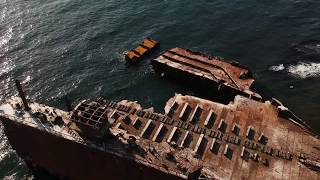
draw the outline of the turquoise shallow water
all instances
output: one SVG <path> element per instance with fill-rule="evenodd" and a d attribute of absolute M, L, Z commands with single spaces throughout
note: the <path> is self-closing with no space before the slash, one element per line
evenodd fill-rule
<path fill-rule="evenodd" d="M 273 0 L 265 1 L 243 0 L 201 0 L 197 1 L 185 0 L 142 1 L 104 0 L 85 1 L 81 0 L 44 0 L 40 1 L 30 0 L 0 0 L 0 101 L 15 94 L 13 83 L 14 78 L 21 79 L 30 99 L 64 109 L 64 100 L 65 96 L 76 102 L 84 98 L 99 96 L 115 100 L 123 99 L 138 100 L 146 107 L 153 106 L 160 112 L 167 99 L 177 92 L 193 94 L 189 84 L 183 85 L 161 79 L 153 71 L 147 59 L 137 66 L 128 67 L 122 58 L 122 53 L 138 44 L 144 38 L 149 36 L 161 41 L 161 51 L 177 46 L 188 48 L 232 60 L 236 60 L 252 69 L 257 80 L 265 90 L 270 92 L 301 117 L 310 123 L 315 129 L 320 130 L 320 123 L 318 114 L 320 97 L 320 12 L 320 0 Z M 8 143 L 1 127 L 0 133 L 0 179 L 23 179 L 32 178 L 24 164 L 15 154 Z"/>

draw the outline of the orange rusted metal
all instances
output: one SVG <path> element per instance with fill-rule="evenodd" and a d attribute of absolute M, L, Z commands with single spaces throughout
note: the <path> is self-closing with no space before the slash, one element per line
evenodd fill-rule
<path fill-rule="evenodd" d="M 159 42 L 156 41 L 150 38 L 145 38 L 147 39 L 144 39 L 143 43 L 138 45 L 138 47 L 134 49 L 129 51 L 125 56 L 125 60 L 129 63 L 136 63 L 140 61 L 141 60 L 152 51 L 159 47 Z"/>
<path fill-rule="evenodd" d="M 220 58 L 207 56 L 203 54 L 186 49 L 180 48 L 173 48 L 153 60 L 153 65 L 156 71 L 158 71 L 160 74 L 165 73 L 172 74 L 172 72 L 177 72 L 177 74 L 189 74 L 191 78 L 188 79 L 196 78 L 201 81 L 201 80 L 206 79 L 205 85 L 209 87 L 213 85 L 219 90 L 222 88 L 226 88 L 234 92 L 235 95 L 240 94 L 244 95 L 251 96 L 256 99 L 261 99 L 261 96 L 257 92 L 252 92 L 250 88 L 254 81 L 251 73 L 249 69 L 236 63 L 230 63 L 225 61 Z M 176 77 L 176 74 L 171 75 Z M 193 81 L 197 83 L 197 80 Z"/>
<path fill-rule="evenodd" d="M 156 113 L 151 109 L 143 109 L 137 102 L 123 101 L 117 103 L 100 99 L 96 101 L 83 101 L 70 113 L 34 103 L 30 103 L 31 111 L 24 111 L 21 107 L 22 102 L 19 98 L 11 100 L 6 104 L 0 106 L 1 118 L 10 142 L 21 156 L 28 155 L 26 160 L 36 164 L 40 167 L 51 169 L 53 173 L 77 179 L 102 179 L 106 176 L 104 172 L 116 172 L 121 174 L 110 176 L 114 179 L 137 178 L 147 179 L 152 177 L 156 179 L 196 179 L 200 178 L 215 179 L 320 179 L 320 139 L 280 104 L 269 101 L 263 102 L 256 101 L 243 96 L 236 96 L 233 102 L 226 105 L 192 96 L 185 96 L 177 94 L 168 101 L 165 107 L 165 114 Z M 33 138 L 33 146 L 25 146 L 25 136 Z M 55 126 L 56 115 L 61 117 L 64 123 Z M 29 114 L 41 114 L 41 121 L 36 121 L 37 117 Z M 55 159 L 42 153 L 43 152 L 54 154 Z M 127 175 L 120 172 L 130 168 Z M 87 162 L 88 157 L 96 160 Z M 73 151 L 64 151 L 68 147 Z M 111 166 L 112 162 L 119 165 Z M 21 111 L 24 118 L 20 118 Z M 46 141 L 39 139 L 45 137 Z M 48 142 L 48 148 L 44 145 Z M 65 159 L 59 157 L 70 157 Z M 85 165 L 91 162 L 90 166 Z M 19 129 L 18 133 L 15 129 Z M 37 149 L 41 149 L 40 153 Z M 139 168 L 143 168 L 142 172 Z"/>

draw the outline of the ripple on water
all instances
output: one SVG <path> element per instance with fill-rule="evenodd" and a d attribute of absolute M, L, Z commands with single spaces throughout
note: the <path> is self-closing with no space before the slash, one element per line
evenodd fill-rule
<path fill-rule="evenodd" d="M 8 97 L 8 95 L 12 95 L 12 93 L 10 90 L 10 88 L 12 80 L 11 76 L 12 72 L 15 67 L 14 63 L 8 58 L 4 58 L 4 61 L 2 62 L 0 62 L 0 85 L 0 102 L 3 102 L 4 99 Z"/>
<path fill-rule="evenodd" d="M 2 62 L 0 62 L 0 67 L 1 65 L 0 72 L 0 77 L 5 75 L 6 74 L 7 74 L 13 70 L 14 68 L 14 63 L 10 60 L 8 58 L 4 58 L 4 61 Z"/>

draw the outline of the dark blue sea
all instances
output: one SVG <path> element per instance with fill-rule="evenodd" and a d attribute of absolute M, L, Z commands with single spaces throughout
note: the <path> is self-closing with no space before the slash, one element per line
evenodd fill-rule
<path fill-rule="evenodd" d="M 236 61 L 249 67 L 262 88 L 273 95 L 316 129 L 320 131 L 320 17 L 320 0 L 156 0 L 137 0 L 133 1 L 111 0 L 0 0 L 0 103 L 16 93 L 14 86 L 14 79 L 20 79 L 30 99 L 61 108 L 65 108 L 64 98 L 68 97 L 73 103 L 85 98 L 92 98 L 99 96 L 114 100 L 127 99 L 140 101 L 145 107 L 154 107 L 160 112 L 167 99 L 176 93 L 193 94 L 192 84 L 182 84 L 162 79 L 152 70 L 149 58 L 136 66 L 128 66 L 123 59 L 122 53 L 134 47 L 146 37 L 151 37 L 161 42 L 161 51 L 175 47 L 182 47 Z M 11 149 L 1 125 L 0 136 L 0 179 L 33 179 L 25 165 Z"/>

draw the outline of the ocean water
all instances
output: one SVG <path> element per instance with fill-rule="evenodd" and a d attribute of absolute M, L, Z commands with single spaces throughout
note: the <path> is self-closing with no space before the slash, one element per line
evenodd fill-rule
<path fill-rule="evenodd" d="M 17 94 L 14 88 L 14 79 L 20 79 L 30 99 L 61 108 L 65 108 L 64 98 L 69 97 L 74 103 L 84 98 L 92 98 L 99 96 L 114 100 L 127 99 L 140 101 L 145 107 L 153 107 L 160 112 L 167 99 L 176 93 L 195 94 L 191 89 L 192 84 L 182 84 L 164 80 L 154 73 L 149 63 L 150 59 L 145 60 L 137 66 L 127 66 L 121 54 L 134 47 L 146 37 L 153 37 L 161 42 L 161 52 L 172 47 L 183 47 L 237 61 L 251 68 L 259 84 L 317 130 L 320 131 L 319 103 L 320 99 L 320 0 L 197 0 L 137 0 L 133 1 L 115 0 L 94 0 L 90 1 L 80 0 L 0 0 L 0 102 L 13 95 Z M 33 179 L 25 165 L 11 148 L 0 125 L 0 179 Z"/>

